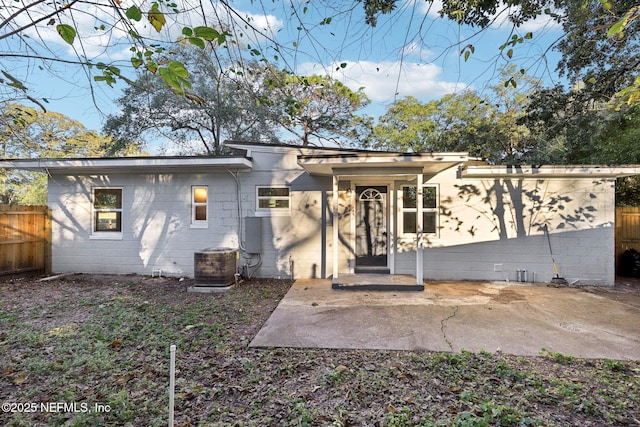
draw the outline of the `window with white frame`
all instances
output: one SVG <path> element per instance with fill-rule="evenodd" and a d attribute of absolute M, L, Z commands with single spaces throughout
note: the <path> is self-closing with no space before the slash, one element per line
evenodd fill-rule
<path fill-rule="evenodd" d="M 256 212 L 269 213 L 283 213 L 290 212 L 291 202 L 290 188 L 285 186 L 258 186 L 256 189 Z"/>
<path fill-rule="evenodd" d="M 401 209 L 400 222 L 400 227 L 401 234 L 415 234 L 417 231 L 417 186 L 406 185 L 402 187 L 400 202 Z M 423 233 L 428 234 L 437 234 L 438 218 L 437 212 L 438 208 L 438 187 L 431 185 L 423 186 L 422 204 L 423 226 Z"/>
<path fill-rule="evenodd" d="M 208 224 L 208 186 L 192 186 L 191 220 L 191 225 L 195 227 L 206 227 Z"/>
<path fill-rule="evenodd" d="M 93 188 L 93 234 L 116 234 L 122 232 L 122 188 Z"/>

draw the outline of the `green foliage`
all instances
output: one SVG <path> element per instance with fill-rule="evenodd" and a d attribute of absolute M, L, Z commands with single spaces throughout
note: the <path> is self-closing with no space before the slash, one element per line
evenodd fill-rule
<path fill-rule="evenodd" d="M 7 426 L 46 425 L 128 425 L 161 426 L 167 423 L 169 345 L 177 345 L 175 425 L 299 426 L 304 425 L 466 426 L 623 425 L 635 420 L 640 399 L 639 361 L 587 360 L 576 358 L 558 363 L 554 356 L 528 357 L 486 352 L 450 352 L 271 348 L 255 349 L 246 345 L 289 289 L 290 281 L 278 284 L 265 280 L 245 282 L 226 293 L 205 295 L 185 292 L 185 283 L 176 279 L 135 276 L 98 278 L 73 275 L 47 282 L 30 281 L 22 278 L 0 284 L 0 385 L 8 402 L 87 402 L 92 408 L 95 403 L 111 406 L 109 412 L 48 413 L 44 412 L 0 413 L 0 421 Z"/>
<path fill-rule="evenodd" d="M 627 14 L 637 13 L 637 2 L 633 0 L 623 0 L 612 2 L 602 2 L 598 0 L 591 0 L 584 2 L 573 2 L 566 0 L 564 4 L 566 19 L 562 21 L 566 37 L 558 43 L 557 48 L 562 54 L 562 58 L 558 65 L 558 70 L 569 78 L 573 84 L 581 82 L 585 85 L 584 90 L 590 94 L 591 99 L 598 101 L 609 101 L 616 93 L 632 85 L 640 71 L 638 67 L 638 56 L 640 21 L 626 18 Z"/>
<path fill-rule="evenodd" d="M 630 206 L 628 207 L 640 206 L 640 177 L 636 176 L 620 178 L 616 181 L 616 206 Z"/>
<path fill-rule="evenodd" d="M 594 104 L 590 93 L 579 89 L 567 92 L 561 87 L 542 90 L 533 95 L 527 109 L 527 113 L 519 121 L 530 129 L 533 137 L 540 141 L 535 163 L 582 164 L 608 164 L 619 165 L 640 163 L 640 106 L 634 105 L 615 111 L 607 108 L 604 102 Z M 640 185 L 637 177 L 619 178 L 616 187 L 616 205 L 621 206 L 640 206 Z"/>
<path fill-rule="evenodd" d="M 386 113 L 378 119 L 378 124 L 373 128 L 374 148 L 379 149 L 386 149 L 392 151 L 413 152 L 434 151 L 436 143 L 435 138 L 437 125 L 434 116 L 438 112 L 437 105 L 435 101 L 424 104 L 412 97 L 407 97 L 390 105 Z"/>
<path fill-rule="evenodd" d="M 623 363 L 618 360 L 607 359 L 603 359 L 604 366 L 613 371 L 621 371 L 625 368 L 624 367 Z"/>
<path fill-rule="evenodd" d="M 147 13 L 147 17 L 149 22 L 158 33 L 159 33 L 166 23 L 166 19 L 163 12 L 159 8 L 158 3 L 153 3 L 151 9 Z"/>
<path fill-rule="evenodd" d="M 56 26 L 56 29 L 58 33 L 64 41 L 71 45 L 74 41 L 76 36 L 76 30 L 72 26 L 65 24 L 60 24 Z"/>
<path fill-rule="evenodd" d="M 129 87 L 118 101 L 122 113 L 108 117 L 103 130 L 122 146 L 142 146 L 148 141 L 169 141 L 178 145 L 171 148 L 182 153 L 204 152 L 209 153 L 220 153 L 222 141 L 226 139 L 237 140 L 250 140 L 268 142 L 274 141 L 278 113 L 269 99 L 269 88 L 267 82 L 274 71 L 271 67 L 255 62 L 247 62 L 241 70 L 218 66 L 214 50 L 196 48 L 190 43 L 183 43 L 179 49 L 171 53 L 172 62 L 167 66 L 159 69 L 158 75 L 142 75 L 133 86 Z M 198 34 L 209 37 L 206 30 L 201 28 L 195 32 L 190 29 L 182 30 L 185 35 Z M 187 77 L 187 67 L 195 71 Z M 162 81 L 171 83 L 165 86 Z"/>
<path fill-rule="evenodd" d="M 297 76 L 289 73 L 281 72 L 272 74 L 268 82 L 270 90 L 269 97 L 270 103 L 277 109 L 283 113 L 279 122 L 284 129 L 296 136 L 298 140 L 303 146 L 307 146 L 318 141 L 329 140 L 335 142 L 340 142 L 339 137 L 352 137 L 357 127 L 363 123 L 354 113 L 370 102 L 362 90 L 354 91 L 342 83 L 329 77 L 316 75 L 306 76 Z"/>
<path fill-rule="evenodd" d="M 365 22 L 373 27 L 377 26 L 377 14 L 387 14 L 391 12 L 396 9 L 396 4 L 398 0 L 359 0 L 364 3 L 365 17 Z"/>
<path fill-rule="evenodd" d="M 540 421 L 527 416 L 516 409 L 503 405 L 498 405 L 491 401 L 488 401 L 474 406 L 472 410 L 463 412 L 457 415 L 452 424 L 456 426 L 472 427 L 481 426 L 522 426 L 543 425 Z"/>
<path fill-rule="evenodd" d="M 493 96 L 484 98 L 471 91 L 447 95 L 440 100 L 423 103 L 411 97 L 397 101 L 389 107 L 386 114 L 380 117 L 377 125 L 373 127 L 371 144 L 374 148 L 413 152 L 440 151 L 468 152 L 472 156 L 484 158 L 493 163 L 516 164 L 529 161 L 535 154 L 537 148 L 528 128 L 518 121 L 524 114 L 528 100 L 526 92 L 516 92 L 516 82 L 520 82 L 520 88 L 533 84 L 529 77 L 509 68 L 503 76 L 515 82 L 507 87 L 500 85 L 493 86 Z"/>
<path fill-rule="evenodd" d="M 107 137 L 85 129 L 83 125 L 61 114 L 52 112 L 42 112 L 33 108 L 15 104 L 5 105 L 0 116 L 0 158 L 57 158 L 103 156 L 111 147 L 111 139 Z M 0 202 L 10 204 L 46 204 L 46 174 L 21 171 L 0 171 Z"/>
<path fill-rule="evenodd" d="M 570 356 L 565 355 L 558 352 L 550 351 L 546 349 L 543 348 L 540 353 L 541 355 L 546 356 L 551 358 L 557 362 L 563 364 L 571 362 L 574 358 Z"/>
<path fill-rule="evenodd" d="M 189 74 L 183 63 L 176 61 L 171 61 L 166 67 L 162 67 L 158 69 L 159 74 L 166 84 L 177 93 L 184 94 L 186 90 L 191 89 L 191 85 L 188 80 Z"/>

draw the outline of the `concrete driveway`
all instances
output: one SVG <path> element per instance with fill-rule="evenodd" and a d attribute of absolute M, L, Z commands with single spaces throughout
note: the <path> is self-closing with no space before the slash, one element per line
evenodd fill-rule
<path fill-rule="evenodd" d="M 577 357 L 640 360 L 640 287 L 593 288 L 552 287 L 542 283 L 534 284 L 499 282 L 425 282 L 425 292 L 409 292 L 332 290 L 330 280 L 302 279 L 297 280 L 251 343 L 251 347 L 279 347 L 453 351 L 498 351 L 518 355 L 538 355 L 544 350 Z"/>

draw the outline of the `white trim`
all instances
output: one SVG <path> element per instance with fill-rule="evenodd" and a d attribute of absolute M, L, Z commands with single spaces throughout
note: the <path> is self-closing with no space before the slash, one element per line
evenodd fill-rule
<path fill-rule="evenodd" d="M 396 191 L 396 184 L 394 180 L 388 184 L 388 220 L 389 222 L 387 231 L 388 237 L 388 266 L 391 275 L 395 274 L 395 256 L 396 248 L 398 243 L 396 237 L 396 215 L 395 211 L 396 207 L 395 199 L 397 194 Z"/>
<path fill-rule="evenodd" d="M 339 241 L 339 214 L 338 209 L 339 203 L 338 186 L 339 178 L 337 175 L 333 175 L 332 196 L 332 218 L 333 250 L 333 264 L 332 285 L 338 285 L 339 255 L 339 251 L 338 247 Z"/>
<path fill-rule="evenodd" d="M 417 174 L 416 190 L 416 211 L 417 221 L 416 228 L 417 226 L 416 239 L 416 283 L 419 287 L 423 285 L 424 268 L 423 239 L 423 196 L 422 198 L 424 188 L 423 181 L 423 174 Z"/>
<path fill-rule="evenodd" d="M 636 165 L 607 166 L 593 165 L 555 165 L 531 166 L 529 165 L 505 166 L 469 165 L 460 168 L 459 173 L 459 178 L 518 178 L 525 177 L 532 178 L 567 178 L 590 177 L 614 178 L 626 176 L 640 175 L 640 166 Z"/>
<path fill-rule="evenodd" d="M 391 199 L 393 196 L 393 183 L 386 180 L 375 179 L 360 181 L 351 181 L 351 196 L 350 203 L 353 209 L 353 213 L 351 216 L 351 247 L 356 249 L 357 221 L 357 206 L 360 199 L 357 195 L 357 187 L 370 187 L 383 186 L 387 188 L 387 193 L 380 193 L 384 201 L 386 214 L 385 217 L 385 228 L 387 237 L 386 246 L 387 261 L 385 267 L 389 269 L 392 275 L 394 270 L 393 263 L 393 259 L 391 246 L 395 244 L 392 238 L 394 234 L 390 231 L 393 226 L 392 220 L 393 216 L 391 211 L 392 207 Z M 354 274 L 357 260 L 354 258 L 353 262 L 350 266 L 350 273 Z"/>
<path fill-rule="evenodd" d="M 210 212 L 209 205 L 209 196 L 208 185 L 191 185 L 191 215 L 190 228 L 195 229 L 203 229 L 208 228 L 209 212 Z M 203 188 L 206 190 L 206 202 L 195 202 L 195 190 Z M 206 220 L 196 220 L 196 208 L 199 206 L 205 206 L 206 210 Z"/>
<path fill-rule="evenodd" d="M 0 160 L 0 168 L 41 171 L 48 170 L 72 173 L 74 174 L 91 172 L 98 173 L 106 173 L 115 171 L 136 172 L 150 172 L 191 171 L 197 170 L 206 171 L 218 169 L 227 170 L 246 170 L 252 168 L 252 161 L 242 157 L 191 157 L 139 157 L 105 158 L 63 159 L 30 159 Z"/>
<path fill-rule="evenodd" d="M 108 186 L 95 186 L 91 188 L 90 200 L 91 224 L 90 239 L 101 240 L 122 240 L 122 235 L 124 227 L 124 194 L 123 187 L 119 186 L 110 187 Z M 120 199 L 121 207 L 112 209 L 100 209 L 96 210 L 95 205 L 95 194 L 96 190 L 120 190 Z M 96 212 L 120 212 L 120 231 L 106 231 L 96 230 Z"/>
<path fill-rule="evenodd" d="M 350 234 L 349 243 L 350 247 L 355 249 L 353 252 L 349 251 L 348 270 L 349 274 L 355 274 L 356 260 L 355 252 L 356 244 L 356 228 L 357 224 L 356 211 L 357 207 L 356 206 L 357 202 L 356 191 L 356 183 L 352 179 L 349 183 L 348 199 L 347 202 L 349 207 L 352 211 L 352 213 L 349 217 L 349 236 Z"/>
<path fill-rule="evenodd" d="M 416 194 L 416 208 L 404 208 L 404 188 L 409 187 L 418 187 L 414 184 L 403 182 L 399 184 L 397 197 L 398 201 L 398 213 L 399 213 L 397 221 L 398 229 L 397 231 L 400 241 L 411 241 L 415 240 L 415 233 L 404 233 L 404 212 L 416 212 L 416 220 L 417 222 L 418 210 L 418 205 L 422 205 L 421 201 L 422 197 L 418 198 Z M 422 213 L 429 212 L 435 213 L 435 232 L 428 232 L 424 231 L 424 224 L 422 224 L 423 236 L 438 238 L 439 236 L 440 213 L 439 209 L 440 205 L 440 193 L 439 184 L 427 184 L 423 183 L 422 189 L 429 188 L 435 188 L 436 194 L 436 206 L 433 208 L 429 208 L 421 207 Z"/>
<path fill-rule="evenodd" d="M 121 232 L 112 232 L 114 233 L 106 232 L 97 232 L 90 234 L 89 239 L 90 240 L 123 240 L 123 233 Z"/>

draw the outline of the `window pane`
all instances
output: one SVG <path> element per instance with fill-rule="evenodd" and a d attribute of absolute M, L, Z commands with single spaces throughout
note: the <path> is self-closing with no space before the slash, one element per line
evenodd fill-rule
<path fill-rule="evenodd" d="M 268 209 L 289 209 L 289 199 L 259 199 L 259 208 Z"/>
<path fill-rule="evenodd" d="M 203 221 L 207 220 L 207 207 L 205 206 L 196 206 L 195 209 L 195 220 L 198 221 Z"/>
<path fill-rule="evenodd" d="M 96 231 L 106 231 L 121 232 L 121 212 L 95 212 L 95 227 Z"/>
<path fill-rule="evenodd" d="M 415 208 L 417 207 L 416 202 L 416 187 L 414 186 L 406 186 L 408 187 L 403 187 L 403 208 Z"/>
<path fill-rule="evenodd" d="M 205 187 L 194 187 L 193 189 L 193 193 L 194 203 L 206 203 L 207 201 L 207 195 L 208 189 Z"/>
<path fill-rule="evenodd" d="M 435 212 L 423 212 L 423 225 L 424 233 L 436 233 L 436 216 Z"/>
<path fill-rule="evenodd" d="M 258 196 L 261 197 L 288 197 L 289 195 L 289 188 L 280 188 L 260 187 L 262 188 L 258 188 Z"/>
<path fill-rule="evenodd" d="M 423 208 L 436 208 L 437 206 L 437 192 L 435 187 L 424 187 L 423 190 Z"/>
<path fill-rule="evenodd" d="M 403 212 L 403 233 L 416 233 L 416 219 L 417 217 L 416 212 Z"/>
<path fill-rule="evenodd" d="M 98 209 L 122 209 L 122 189 L 94 189 L 94 207 Z"/>

